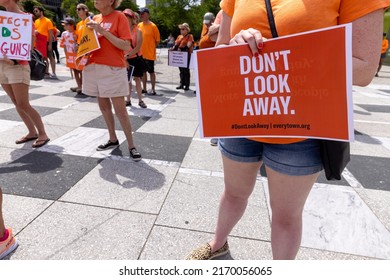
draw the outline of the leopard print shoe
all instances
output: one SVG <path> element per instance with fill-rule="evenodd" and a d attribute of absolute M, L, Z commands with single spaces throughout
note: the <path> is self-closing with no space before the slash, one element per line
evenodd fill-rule
<path fill-rule="evenodd" d="M 221 248 L 216 251 L 212 253 L 211 250 L 211 246 L 207 243 L 192 251 L 185 259 L 188 260 L 210 260 L 220 256 L 226 255 L 229 251 L 229 246 L 227 240 L 226 242 Z"/>

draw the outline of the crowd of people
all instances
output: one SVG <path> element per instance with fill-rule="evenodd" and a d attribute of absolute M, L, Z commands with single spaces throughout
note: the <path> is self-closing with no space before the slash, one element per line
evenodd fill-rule
<path fill-rule="evenodd" d="M 271 238 L 272 251 L 274 259 L 294 259 L 300 246 L 302 231 L 302 212 L 308 195 L 322 168 L 319 142 L 314 139 L 254 138 L 228 138 L 216 140 L 221 151 L 225 178 L 225 188 L 220 201 L 217 224 L 214 239 L 190 253 L 186 259 L 210 259 L 229 253 L 228 236 L 243 214 L 254 186 L 260 166 L 265 163 L 269 183 L 270 203 L 272 211 Z M 113 108 L 126 137 L 130 158 L 138 162 L 143 158 L 135 146 L 126 106 L 131 106 L 131 84 L 134 78 L 139 107 L 147 108 L 142 94 L 156 95 L 155 85 L 156 77 L 154 66 L 156 58 L 156 48 L 160 41 L 160 35 L 157 25 L 150 20 L 150 11 L 143 7 L 137 13 L 129 9 L 122 11 L 116 10 L 122 0 L 101 0 L 94 3 L 99 14 L 91 16 L 85 4 L 77 4 L 77 14 L 80 20 L 77 24 L 73 18 L 66 18 L 62 21 L 65 31 L 61 35 L 60 45 L 67 54 L 75 54 L 85 28 L 95 30 L 98 35 L 100 48 L 88 54 L 87 62 L 81 70 L 77 64 L 72 69 L 77 85 L 72 91 L 96 97 L 108 131 L 108 140 L 95 148 L 99 151 L 111 149 L 119 145 L 115 127 Z M 304 9 L 290 0 L 282 0 L 279 4 L 275 18 L 280 36 L 351 22 L 353 26 L 353 84 L 363 86 L 369 82 L 376 73 L 380 48 L 374 48 L 381 42 L 380 33 L 384 8 L 390 5 L 390 0 L 367 1 L 363 0 L 341 0 L 342 6 L 333 5 L 333 11 L 323 0 L 312 0 Z M 254 12 L 248 14 L 248 1 L 236 0 L 222 0 L 220 4 L 221 9 L 216 17 L 211 13 L 205 13 L 203 20 L 203 27 L 199 48 L 209 48 L 217 46 L 247 43 L 255 56 L 261 51 L 267 38 L 272 38 L 264 2 L 249 1 Z M 5 55 L 0 61 L 0 84 L 14 104 L 28 131 L 26 135 L 16 140 L 17 144 L 33 141 L 32 148 L 41 147 L 49 142 L 41 116 L 29 103 L 30 68 L 27 61 L 9 59 Z M 53 50 L 53 43 L 58 32 L 52 22 L 44 16 L 44 8 L 36 6 L 33 11 L 36 19 L 33 28 L 32 43 L 48 61 L 47 77 L 56 78 L 56 60 Z M 188 22 L 177 25 L 181 33 L 173 42 L 172 35 L 168 42 L 171 50 L 188 52 L 189 59 L 194 48 L 194 39 Z M 0 260 L 17 248 L 17 242 L 12 233 L 12 229 L 5 227 L 1 211 L 2 193 L 0 188 Z M 176 89 L 189 90 L 190 72 L 188 65 L 180 68 L 180 83 Z M 9 12 L 22 13 L 18 0 L 0 0 L 0 4 Z M 147 89 L 147 77 L 149 73 L 151 89 Z M 290 10 L 300 10 L 299 18 Z M 366 44 L 358 43 L 363 37 Z M 49 75 L 49 64 L 52 71 Z"/>

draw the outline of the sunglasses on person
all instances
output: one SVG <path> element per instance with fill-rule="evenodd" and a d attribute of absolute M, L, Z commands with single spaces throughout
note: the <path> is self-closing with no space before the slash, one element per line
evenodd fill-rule
<path fill-rule="evenodd" d="M 84 12 L 85 8 L 81 7 L 82 8 L 76 8 L 77 11 L 79 11 L 83 10 Z"/>
<path fill-rule="evenodd" d="M 187 30 L 187 28 L 180 28 L 180 30 Z"/>
<path fill-rule="evenodd" d="M 37 13 L 41 11 L 39 10 L 33 10 L 33 13 Z"/>

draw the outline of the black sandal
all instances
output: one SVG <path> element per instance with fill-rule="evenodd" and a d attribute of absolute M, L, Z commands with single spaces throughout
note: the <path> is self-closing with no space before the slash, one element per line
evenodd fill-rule
<path fill-rule="evenodd" d="M 139 101 L 139 106 L 142 108 L 147 108 L 147 105 L 143 102 L 145 101 L 140 100 L 142 101 Z"/>

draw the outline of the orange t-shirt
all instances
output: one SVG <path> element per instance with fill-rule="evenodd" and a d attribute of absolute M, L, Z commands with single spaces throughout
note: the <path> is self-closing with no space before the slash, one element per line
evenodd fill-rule
<path fill-rule="evenodd" d="M 142 22 L 138 24 L 138 28 L 141 30 L 143 38 L 143 43 L 141 48 L 142 52 L 144 58 L 148 60 L 156 60 L 156 47 L 157 45 L 160 41 L 160 33 L 156 25 L 152 22 L 148 23 L 150 24 L 145 24 Z"/>
<path fill-rule="evenodd" d="M 175 46 L 178 46 L 179 49 L 183 49 L 184 48 L 190 53 L 192 53 L 193 47 L 194 39 L 192 34 L 187 34 L 186 36 L 180 35 L 177 38 L 175 42 Z M 188 50 L 188 43 L 191 43 L 191 46 Z"/>
<path fill-rule="evenodd" d="M 202 49 L 214 47 L 216 43 L 216 41 L 212 41 L 208 33 L 208 29 L 206 24 L 203 24 L 202 30 L 201 33 L 201 38 L 199 42 L 199 48 Z M 218 26 L 221 22 L 222 12 L 222 10 L 220 10 L 217 15 L 215 19 L 213 24 L 218 24 Z"/>
<path fill-rule="evenodd" d="M 279 36 L 283 36 L 312 30 L 348 23 L 376 10 L 385 8 L 390 5 L 390 0 L 323 0 L 313 0 L 309 1 L 295 0 L 273 0 L 271 3 L 277 31 Z M 250 28 L 260 30 L 265 38 L 272 38 L 267 15 L 265 1 L 245 0 L 222 0 L 219 5 L 225 13 L 232 18 L 230 32 L 232 37 L 241 31 Z M 302 141 L 302 138 L 250 138 L 254 140 L 269 143 L 287 144 Z"/>
<path fill-rule="evenodd" d="M 381 54 L 382 54 L 386 53 L 389 46 L 388 40 L 385 38 L 384 40 L 383 38 L 382 45 Z"/>
<path fill-rule="evenodd" d="M 48 42 L 49 40 L 49 30 L 53 30 L 54 28 L 53 24 L 49 18 L 44 17 L 42 18 L 36 19 L 34 23 L 36 31 L 42 35 L 46 36 Z"/>
<path fill-rule="evenodd" d="M 82 20 L 78 22 L 76 26 L 75 33 L 77 36 L 77 44 L 79 44 L 83 33 L 84 28 L 86 27 L 86 23 L 85 20 Z"/>
<path fill-rule="evenodd" d="M 98 33 L 98 38 L 100 45 L 100 49 L 93 51 L 90 55 L 88 65 L 93 63 L 116 67 L 126 67 L 124 55 L 124 51 L 116 47 L 112 44 L 102 35 Z M 124 40 L 130 41 L 131 37 L 130 33 L 130 29 L 128 21 L 125 15 L 121 12 L 117 11 L 113 11 L 113 12 L 105 16 L 103 16 L 100 14 L 93 17 L 94 21 L 99 23 L 103 28 L 111 33 L 117 37 Z"/>

